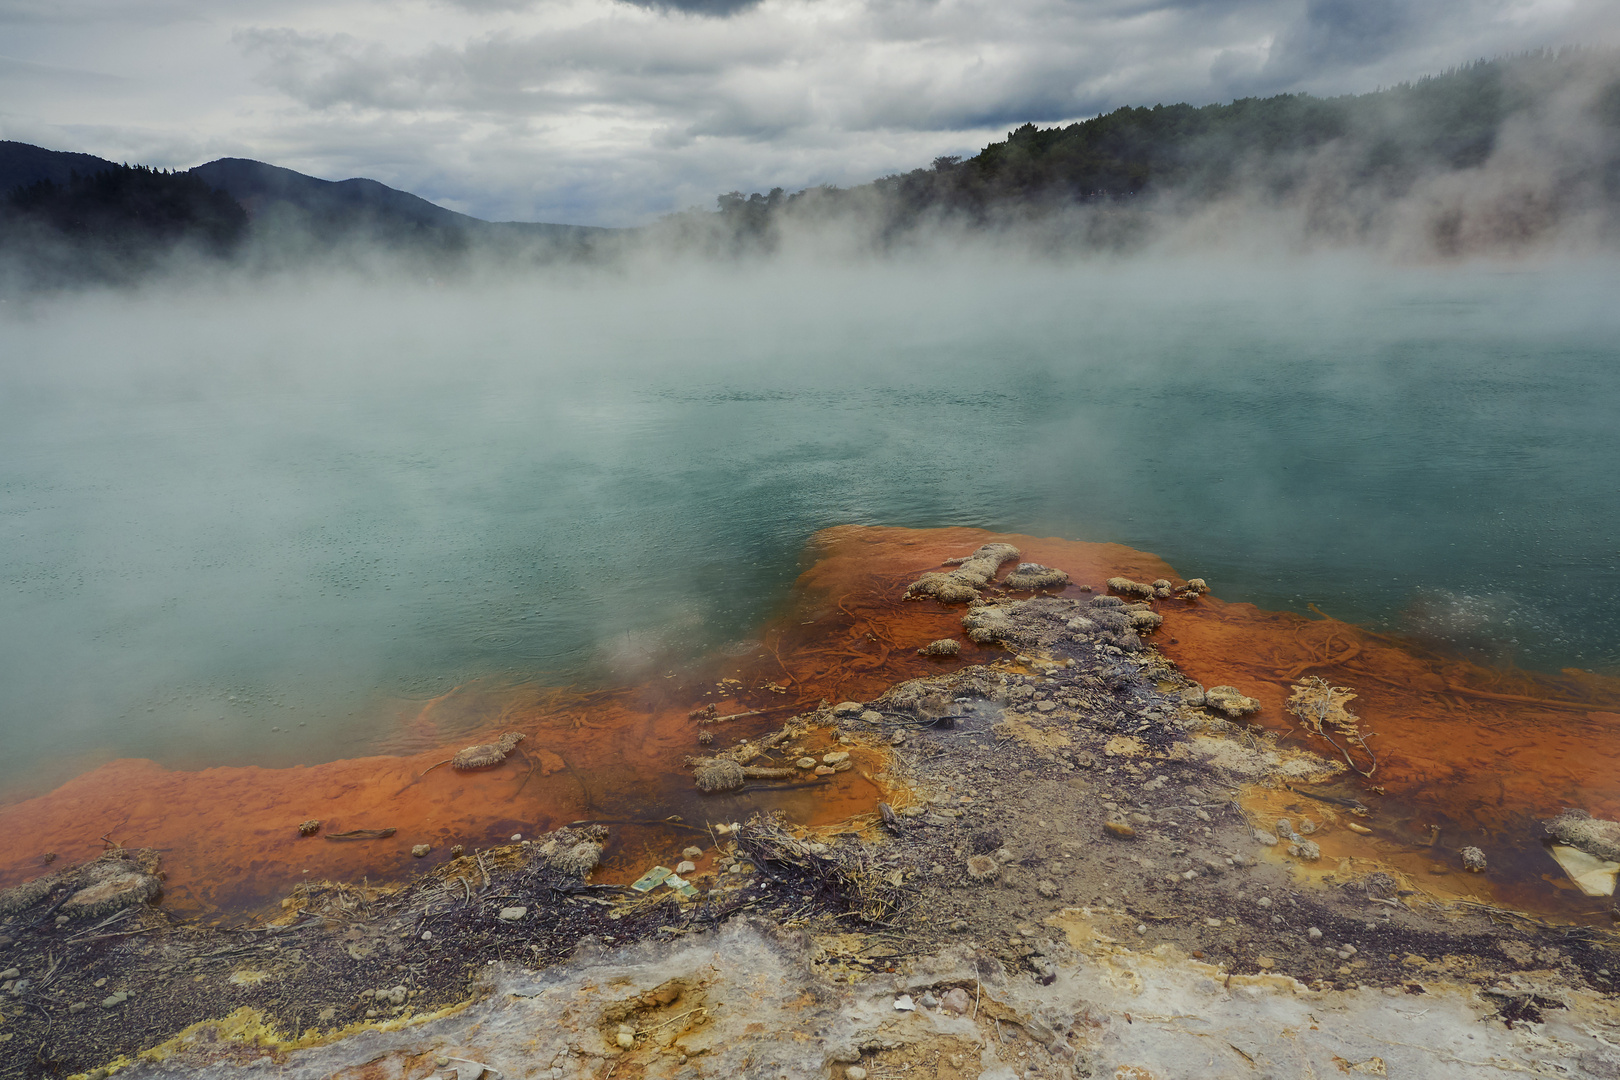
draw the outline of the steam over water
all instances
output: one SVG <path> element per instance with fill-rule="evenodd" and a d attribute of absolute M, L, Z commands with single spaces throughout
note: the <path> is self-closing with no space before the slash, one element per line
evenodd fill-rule
<path fill-rule="evenodd" d="M 0 774 L 0 794 L 34 793 L 110 757 L 144 756 L 175 766 L 311 762 L 388 748 L 404 706 L 470 680 L 569 682 L 645 676 L 749 636 L 792 581 L 807 536 L 835 523 L 956 524 L 1124 543 L 1156 553 L 1227 598 L 1302 610 L 1306 605 L 1507 664 L 1620 670 L 1620 509 L 1614 469 L 1620 460 L 1620 264 L 1596 261 L 1539 268 L 1402 269 L 1323 261 L 1255 268 L 1205 262 L 1056 265 L 964 260 L 954 265 L 650 274 L 460 287 L 332 282 L 130 297 L 93 296 L 0 308 Z"/>

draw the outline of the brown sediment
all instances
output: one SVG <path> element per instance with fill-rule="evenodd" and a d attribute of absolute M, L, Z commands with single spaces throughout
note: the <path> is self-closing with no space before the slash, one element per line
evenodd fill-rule
<path fill-rule="evenodd" d="M 962 608 L 903 597 L 910 583 L 989 542 L 1011 542 L 1024 559 L 1067 571 L 1070 597 L 1115 578 L 1184 581 L 1159 558 L 1123 546 L 990 533 L 984 530 L 846 526 L 818 533 L 792 598 L 749 656 L 720 656 L 681 676 L 598 690 L 464 687 L 423 704 L 380 744 L 396 753 L 287 769 L 221 768 L 179 773 L 140 759 L 108 762 L 44 796 L 0 808 L 0 886 L 35 876 L 45 850 L 82 862 L 101 852 L 104 840 L 164 850 L 167 902 L 183 914 L 236 913 L 260 906 L 307 880 L 402 879 L 421 869 L 410 847 L 430 842 L 436 861 L 455 843 L 478 846 L 593 818 L 644 822 L 618 830 L 597 880 L 628 882 L 679 843 L 679 830 L 661 823 L 673 814 L 688 828 L 777 808 L 810 825 L 870 811 L 886 792 L 860 767 L 808 788 L 760 782 L 739 793 L 703 795 L 681 764 L 706 729 L 720 736 L 717 750 L 826 702 L 873 699 L 900 680 L 990 661 L 1004 652 L 975 644 L 962 633 Z M 1441 853 L 1479 842 L 1492 858 L 1487 876 L 1459 875 L 1458 888 L 1487 889 L 1524 905 L 1558 885 L 1557 871 L 1531 843 L 1535 821 L 1569 806 L 1620 819 L 1620 787 L 1609 764 L 1620 755 L 1620 683 L 1581 671 L 1552 675 L 1479 667 L 1335 620 L 1275 612 L 1205 596 L 1154 602 L 1165 621 L 1151 640 L 1190 677 L 1207 686 L 1231 684 L 1263 705 L 1250 722 L 1277 730 L 1327 756 L 1331 749 L 1293 723 L 1284 706 L 1299 678 L 1315 674 L 1354 691 L 1361 728 L 1378 759 L 1377 789 L 1360 780 L 1340 786 L 1373 807 L 1371 837 L 1336 827 L 1322 836 L 1323 859 L 1375 857 L 1421 876 L 1437 850 L 1424 842 L 1439 825 Z M 491 739 L 502 730 L 527 736 L 505 762 L 478 773 L 425 772 L 476 736 Z M 366 843 L 328 843 L 298 835 L 306 819 L 320 819 L 327 834 L 394 827 L 395 837 Z M 920 655 L 918 650 L 947 637 L 962 642 L 956 656 Z M 704 728 L 702 711 L 711 706 L 732 724 Z M 1284 805 L 1329 806 L 1286 791 Z"/>

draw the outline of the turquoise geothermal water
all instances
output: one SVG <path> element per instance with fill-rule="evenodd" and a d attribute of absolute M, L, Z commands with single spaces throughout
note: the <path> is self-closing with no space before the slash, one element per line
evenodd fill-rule
<path fill-rule="evenodd" d="M 1302 610 L 1310 602 L 1341 618 L 1429 638 L 1495 661 L 1620 672 L 1617 466 L 1620 462 L 1620 265 L 1599 261 L 1535 267 L 1393 268 L 1324 259 L 1258 267 L 1198 261 L 1061 266 L 963 258 L 932 265 L 648 273 L 454 287 L 339 281 L 6 304 L 0 336 L 0 791 L 33 793 L 110 756 L 146 756 L 174 765 L 314 762 L 386 746 L 401 700 L 429 697 L 467 679 L 567 681 L 637 677 L 746 637 L 783 597 L 813 531 L 836 523 L 957 524 L 1127 544 L 1157 553 L 1227 598 Z"/>

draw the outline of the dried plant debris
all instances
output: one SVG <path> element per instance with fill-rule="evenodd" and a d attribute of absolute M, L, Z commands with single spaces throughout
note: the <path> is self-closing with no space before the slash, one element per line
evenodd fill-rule
<path fill-rule="evenodd" d="M 906 908 L 909 892 L 903 884 L 903 871 L 884 862 L 876 848 L 856 837 L 841 837 L 835 845 L 795 834 L 780 818 L 756 815 L 736 831 L 737 847 L 757 865 L 768 869 L 781 880 L 782 871 L 791 871 L 791 884 L 807 896 L 832 898 L 841 909 L 866 924 L 883 924 L 893 919 Z"/>
<path fill-rule="evenodd" d="M 519 843 L 467 853 L 400 884 L 304 882 L 285 899 L 275 923 L 225 927 L 185 922 L 147 902 L 94 917 L 70 918 L 61 902 L 79 891 L 133 874 L 157 876 L 154 852 L 114 850 L 94 862 L 5 894 L 12 909 L 0 919 L 0 967 L 18 967 L 22 978 L 7 979 L 1 1010 L 0 1076 L 107 1075 L 96 1070 L 124 1058 L 141 1075 L 153 1059 L 136 1060 L 197 1023 L 215 1021 L 242 1035 L 186 1041 L 220 1066 L 239 1065 L 335 1034 L 367 1022 L 402 1030 L 440 1009 L 453 1009 L 481 995 L 492 964 L 504 960 L 512 969 L 547 967 L 576 954 L 583 940 L 634 942 L 704 925 L 696 905 L 665 902 L 624 914 L 608 898 L 620 890 L 580 880 L 600 855 L 607 830 L 587 823 Z M 244 1030 L 238 1021 L 249 1012 L 255 1017 Z M 186 1075 L 215 1075 L 205 1068 Z"/>
<path fill-rule="evenodd" d="M 696 785 L 705 792 L 729 791 L 742 787 L 746 780 L 742 765 L 726 757 L 711 757 L 692 760 Z"/>
<path fill-rule="evenodd" d="M 574 828 L 561 828 L 533 843 L 533 854 L 552 868 L 570 876 L 585 879 L 600 861 L 609 832 L 602 824 Z"/>
<path fill-rule="evenodd" d="M 1349 688 L 1333 686 L 1320 677 L 1310 676 L 1295 684 L 1286 708 L 1311 732 L 1322 738 L 1341 754 L 1348 765 L 1362 776 L 1370 779 L 1377 768 L 1377 760 L 1366 741 L 1366 735 L 1360 730 L 1358 718 L 1348 710 L 1347 704 L 1357 696 Z M 1365 768 L 1353 758 L 1350 751 L 1354 746 L 1366 760 Z M 1206 692 L 1206 699 L 1213 694 L 1214 690 Z"/>
<path fill-rule="evenodd" d="M 1019 558 L 1021 551 L 1012 545 L 1001 543 L 990 543 L 982 546 L 970 555 L 962 558 L 952 571 L 925 574 L 910 586 L 905 594 L 906 599 L 931 597 L 947 604 L 966 603 L 978 598 L 980 590 L 991 582 L 1002 565 Z"/>
<path fill-rule="evenodd" d="M 791 765 L 759 766 L 748 764 L 790 737 L 792 732 L 788 728 L 744 742 L 730 749 L 709 757 L 687 757 L 684 762 L 694 770 L 695 783 L 704 792 L 732 791 L 742 787 L 750 779 L 782 780 L 797 777 L 799 772 Z"/>

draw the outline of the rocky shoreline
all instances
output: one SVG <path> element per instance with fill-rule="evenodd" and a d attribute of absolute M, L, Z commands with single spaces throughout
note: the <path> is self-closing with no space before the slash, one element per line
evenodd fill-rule
<path fill-rule="evenodd" d="M 291 1077 L 871 1077 L 1145 1077 L 1369 1074 L 1620 1076 L 1620 1014 L 1615 1010 L 1616 935 L 1605 929 L 1555 924 L 1484 903 L 1445 903 L 1372 859 L 1324 859 L 1316 839 L 1360 827 L 1345 764 L 1241 723 L 1250 701 L 1233 688 L 1201 688 L 1145 642 L 1162 621 L 1152 602 L 1196 603 L 1203 582 L 1101 583 L 1077 596 L 1063 571 L 1028 563 L 1010 571 L 1028 590 L 993 588 L 994 576 L 1014 557 L 998 549 L 912 587 L 915 594 L 962 604 L 964 637 L 1007 650 L 1001 659 L 901 682 L 869 700 L 822 704 L 772 731 L 751 731 L 691 761 L 728 784 L 859 769 L 888 796 L 873 812 L 815 831 L 768 817 L 696 827 L 647 889 L 593 885 L 587 876 L 608 827 L 588 824 L 462 855 L 399 887 L 328 883 L 298 889 L 275 924 L 230 931 L 176 923 L 141 896 L 112 912 L 63 913 L 88 882 L 155 872 L 156 853 L 113 850 L 96 863 L 0 893 L 0 963 L 9 969 L 0 1008 L 0 1076 L 225 1075 L 255 1067 Z M 914 647 L 949 662 L 938 640 Z"/>

